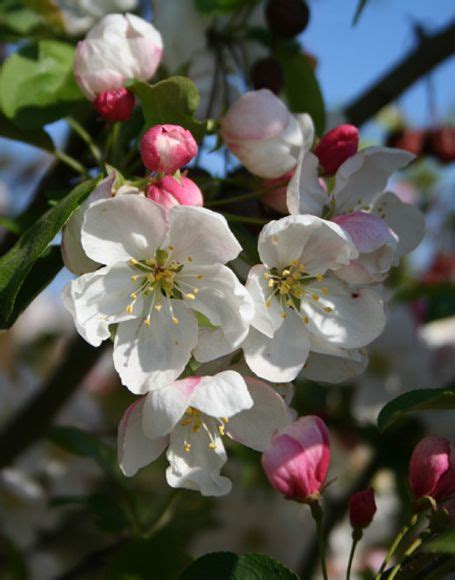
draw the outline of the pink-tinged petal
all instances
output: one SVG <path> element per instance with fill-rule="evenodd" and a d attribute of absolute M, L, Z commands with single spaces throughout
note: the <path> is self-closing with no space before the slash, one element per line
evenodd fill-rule
<path fill-rule="evenodd" d="M 182 167 L 191 161 L 197 153 L 198 149 L 196 142 L 190 131 L 178 125 L 165 124 L 163 125 L 157 125 L 147 130 L 141 140 L 141 154 L 144 165 L 151 171 L 173 174 Z"/>
<path fill-rule="evenodd" d="M 324 423 L 320 418 L 313 416 L 307 416 L 299 419 L 295 422 L 277 431 L 262 457 L 262 465 L 271 485 L 287 498 L 302 502 L 310 502 L 318 499 L 327 474 L 330 457 L 329 438 L 327 429 Z"/>
<path fill-rule="evenodd" d="M 437 501 L 442 501 L 448 498 L 455 498 L 455 464 L 451 463 L 449 468 L 441 477 L 438 483 L 434 492 L 434 496 Z"/>
<path fill-rule="evenodd" d="M 121 469 L 126 476 L 133 476 L 141 468 L 149 464 L 159 457 L 167 446 L 169 441 L 168 437 L 153 439 L 146 437 L 142 429 L 142 417 L 145 398 L 141 398 L 130 406 L 125 412 L 119 425 L 118 434 L 118 458 Z"/>
<path fill-rule="evenodd" d="M 348 214 L 333 217 L 333 221 L 342 227 L 350 236 L 359 253 L 368 253 L 373 252 L 386 244 L 395 244 L 397 239 L 384 220 L 375 215 L 360 211 Z"/>
<path fill-rule="evenodd" d="M 310 152 L 302 151 L 295 170 L 287 188 L 287 205 L 288 209 L 291 214 L 311 214 L 319 216 L 322 214 L 323 208 L 328 201 L 329 197 L 318 176 L 318 160 L 316 156 Z"/>
<path fill-rule="evenodd" d="M 194 181 L 184 176 L 182 176 L 178 179 L 170 175 L 166 175 L 160 180 L 148 186 L 146 193 L 147 198 L 162 206 L 167 211 L 177 205 L 203 206 L 203 196 L 201 191 Z"/>
<path fill-rule="evenodd" d="M 429 436 L 420 441 L 414 449 L 409 464 L 409 483 L 414 496 L 417 499 L 427 495 L 433 497 L 436 491 L 441 478 L 450 470 L 450 441 L 443 437 Z"/>

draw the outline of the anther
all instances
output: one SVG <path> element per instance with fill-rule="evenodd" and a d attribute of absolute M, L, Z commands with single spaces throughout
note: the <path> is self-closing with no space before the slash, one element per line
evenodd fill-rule
<path fill-rule="evenodd" d="M 127 306 L 126 311 L 129 315 L 130 314 L 133 312 L 133 305 L 131 304 Z"/>
<path fill-rule="evenodd" d="M 213 450 L 216 449 L 216 443 L 214 442 L 210 442 L 212 443 L 209 443 L 208 447 Z"/>
<path fill-rule="evenodd" d="M 328 313 L 332 312 L 332 308 L 330 307 L 324 307 L 324 311 L 327 313 Z"/>
<path fill-rule="evenodd" d="M 322 274 L 316 274 L 316 280 L 320 282 L 323 281 L 324 278 Z"/>
<path fill-rule="evenodd" d="M 179 321 L 177 317 L 173 316 L 172 317 L 171 319 L 174 324 L 177 325 L 179 324 Z"/>
<path fill-rule="evenodd" d="M 322 289 L 321 287 L 321 290 L 324 295 L 328 295 L 329 293 L 329 289 L 327 287 L 323 287 Z"/>
<path fill-rule="evenodd" d="M 319 300 L 319 296 L 316 294 L 312 294 L 312 300 L 317 301 Z"/>
<path fill-rule="evenodd" d="M 187 257 L 188 262 L 190 262 L 190 264 L 193 260 L 194 259 L 190 256 Z"/>
<path fill-rule="evenodd" d="M 184 294 L 184 297 L 191 300 L 195 300 L 195 295 L 191 293 L 186 293 L 188 294 Z"/>

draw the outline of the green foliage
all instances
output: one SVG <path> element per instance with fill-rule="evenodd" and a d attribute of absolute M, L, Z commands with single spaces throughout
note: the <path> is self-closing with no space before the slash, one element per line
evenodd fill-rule
<path fill-rule="evenodd" d="M 0 135 L 9 139 L 23 142 L 29 144 L 47 151 L 53 151 L 54 147 L 51 139 L 48 134 L 44 129 L 40 128 L 33 130 L 24 129 L 17 126 L 0 111 Z"/>
<path fill-rule="evenodd" d="M 118 549 L 112 559 L 104 576 L 108 580 L 145 580 L 151 578 L 162 580 L 178 580 L 181 571 L 191 562 L 190 557 L 183 552 L 174 535 L 169 530 L 164 530 L 148 538 L 131 540 Z"/>
<path fill-rule="evenodd" d="M 283 69 L 285 84 L 285 93 L 290 109 L 296 113 L 308 113 L 312 118 L 315 125 L 316 133 L 322 136 L 325 126 L 325 108 L 323 99 L 319 84 L 312 68 L 306 56 L 284 43 L 277 52 L 277 57 Z"/>
<path fill-rule="evenodd" d="M 252 3 L 251 0 L 249 2 L 245 2 L 245 0 L 194 0 L 195 6 L 198 11 L 203 14 L 211 15 L 222 14 L 233 12 L 237 10 L 243 6 L 247 3 Z"/>
<path fill-rule="evenodd" d="M 13 121 L 19 128 L 31 131 L 38 129 L 73 112 L 76 106 L 86 102 L 74 79 L 73 70 L 74 48 L 70 45 L 56 40 L 42 40 L 36 43 L 26 45 L 7 59 L 3 65 L 2 76 L 1 99 L 3 112 L 7 118 Z"/>
<path fill-rule="evenodd" d="M 265 555 L 259 554 L 247 554 L 242 557 L 230 552 L 215 552 L 217 553 L 208 554 L 196 560 L 181 576 L 181 580 L 199 580 L 213 578 L 221 580 L 297 580 L 298 576 L 290 570 L 277 561 Z"/>
<path fill-rule="evenodd" d="M 206 132 L 206 123 L 198 121 L 193 117 L 199 105 L 200 97 L 196 86 L 189 78 L 175 76 L 154 85 L 136 81 L 130 88 L 140 99 L 145 119 L 145 130 L 157 124 L 178 124 L 191 131 L 196 140 L 200 141 Z"/>
<path fill-rule="evenodd" d="M 405 393 L 392 400 L 383 407 L 378 417 L 378 428 L 383 431 L 407 414 L 420 411 L 448 409 L 455 409 L 455 388 L 442 388 L 440 389 L 429 389 L 413 390 Z"/>
<path fill-rule="evenodd" d="M 455 555 L 455 530 L 451 529 L 426 543 L 423 548 L 424 551 L 432 553 L 443 553 Z"/>
<path fill-rule="evenodd" d="M 1 577 L 10 580 L 27 580 L 29 576 L 24 559 L 21 553 L 11 540 L 2 534 L 0 534 L 0 547 Z"/>
<path fill-rule="evenodd" d="M 89 457 L 98 463 L 103 470 L 112 475 L 116 476 L 118 472 L 115 449 L 100 438 L 73 427 L 55 427 L 49 434 L 50 440 L 56 445 L 73 454 L 84 457 Z"/>
<path fill-rule="evenodd" d="M 28 287 L 23 290 L 22 298 L 35 294 L 38 287 L 43 288 L 52 280 L 56 272 L 55 254 L 40 265 L 47 267 L 39 281 L 31 281 L 28 276 L 32 268 L 64 225 L 74 210 L 85 200 L 96 185 L 96 180 L 89 180 L 79 185 L 59 203 L 50 209 L 33 224 L 20 238 L 11 250 L 0 258 L 0 328 L 9 328 L 15 320 L 14 316 L 21 308 L 20 302 L 16 305 L 18 295 L 25 281 Z"/>

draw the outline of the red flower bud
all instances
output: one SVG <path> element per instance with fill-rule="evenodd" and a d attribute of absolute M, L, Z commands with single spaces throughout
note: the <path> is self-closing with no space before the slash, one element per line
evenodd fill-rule
<path fill-rule="evenodd" d="M 421 154 L 423 150 L 426 134 L 424 130 L 405 130 L 401 129 L 390 134 L 387 140 L 387 146 L 402 149 L 411 153 L 417 156 Z"/>
<path fill-rule="evenodd" d="M 443 163 L 449 163 L 455 161 L 455 126 L 443 126 L 439 128 L 428 132 L 425 145 L 425 150 Z"/>
<path fill-rule="evenodd" d="M 279 36 L 288 37 L 292 37 L 304 31 L 308 25 L 310 14 L 308 6 L 304 0 L 269 0 L 265 7 L 265 14 L 268 26 L 271 31 Z"/>
<path fill-rule="evenodd" d="M 166 211 L 177 205 L 192 205 L 201 207 L 203 204 L 203 197 L 199 188 L 196 183 L 187 177 L 182 175 L 179 180 L 170 175 L 166 175 L 156 183 L 149 185 L 146 191 L 146 196 L 165 208 Z"/>
<path fill-rule="evenodd" d="M 300 418 L 293 423 L 277 431 L 272 438 L 262 457 L 262 466 L 271 485 L 288 499 L 306 503 L 310 503 L 319 499 L 321 490 L 327 474 L 330 459 L 329 436 L 325 423 L 318 416 L 308 416 Z"/>
<path fill-rule="evenodd" d="M 133 111 L 135 104 L 135 98 L 133 93 L 124 87 L 117 89 L 103 92 L 97 95 L 97 96 L 93 102 L 94 109 L 108 122 L 115 122 L 119 121 L 124 122 L 129 120 Z"/>
<path fill-rule="evenodd" d="M 455 470 L 451 463 L 451 450 L 450 441 L 443 437 L 429 436 L 420 441 L 414 449 L 409 464 L 409 483 L 415 499 L 419 499 L 425 496 L 429 496 L 439 501 L 444 500 L 455 492 Z"/>
<path fill-rule="evenodd" d="M 372 520 L 376 511 L 376 506 L 374 494 L 374 490 L 370 488 L 366 490 L 358 492 L 352 495 L 349 500 L 349 517 L 352 528 L 358 528 L 362 529 L 368 527 Z"/>
<path fill-rule="evenodd" d="M 359 140 L 358 129 L 352 125 L 344 124 L 333 129 L 323 136 L 321 140 L 315 148 L 313 152 L 318 157 L 320 164 L 328 176 L 334 175 L 342 163 L 357 152 Z"/>
<path fill-rule="evenodd" d="M 141 141 L 141 154 L 144 165 L 151 171 L 161 172 L 167 174 L 172 174 L 191 161 L 198 151 L 198 146 L 190 131 L 189 131 L 178 125 L 165 124 L 155 126 L 146 131 Z"/>

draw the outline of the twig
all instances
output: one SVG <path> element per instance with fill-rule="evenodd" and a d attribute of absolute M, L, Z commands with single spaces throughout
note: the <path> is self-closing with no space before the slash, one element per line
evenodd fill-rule
<path fill-rule="evenodd" d="M 360 125 L 371 118 L 385 106 L 401 95 L 405 90 L 439 64 L 455 53 L 455 20 L 452 20 L 445 28 L 435 34 L 426 36 L 415 49 L 410 52 L 396 65 L 363 94 L 352 102 L 345 110 L 345 114 L 349 122 L 356 125 Z"/>
<path fill-rule="evenodd" d="M 50 378 L 28 402 L 18 412 L 6 425 L 0 433 L 0 468 L 7 466 L 26 449 L 46 434 L 51 425 L 54 418 L 66 402 L 78 387 L 100 356 L 108 342 L 103 343 L 101 347 L 95 349 L 77 335 L 69 342 L 64 360 L 55 370 Z"/>

